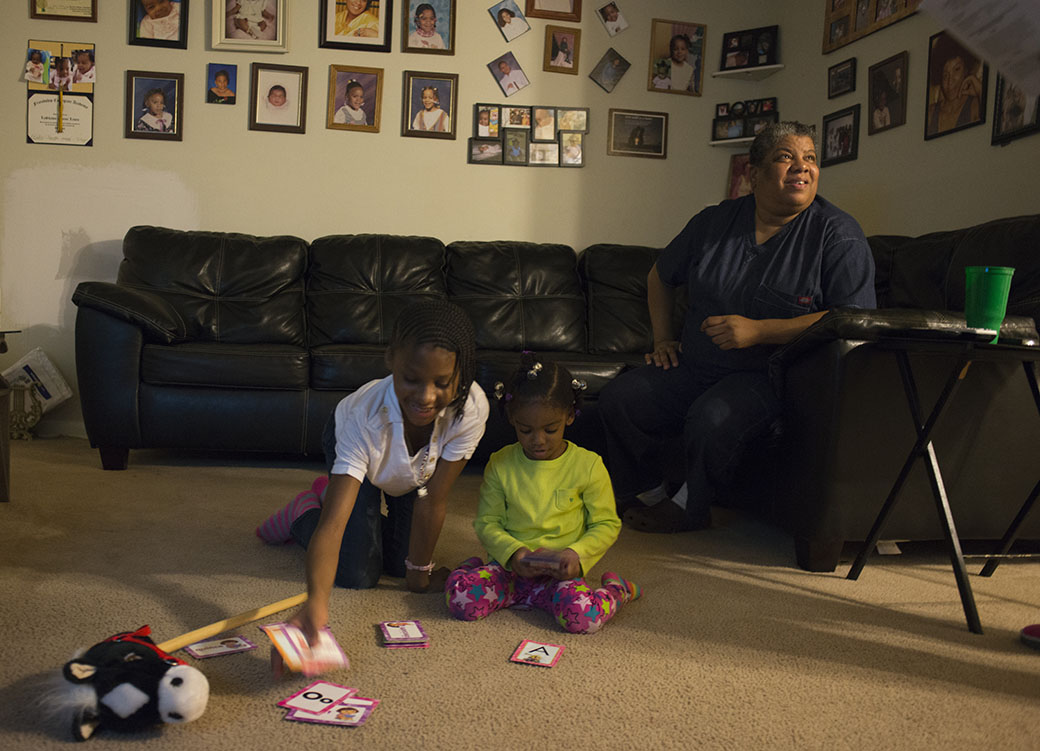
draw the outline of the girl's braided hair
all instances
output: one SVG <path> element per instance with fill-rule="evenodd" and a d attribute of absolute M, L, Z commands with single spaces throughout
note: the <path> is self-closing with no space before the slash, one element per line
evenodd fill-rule
<path fill-rule="evenodd" d="M 461 418 L 476 372 L 475 335 L 471 321 L 460 307 L 445 300 L 430 300 L 410 304 L 402 310 L 394 325 L 389 344 L 389 353 L 399 348 L 432 345 L 454 353 L 456 357 L 454 375 L 459 379 L 456 396 L 449 405 L 455 410 L 454 420 Z"/>
<path fill-rule="evenodd" d="M 494 395 L 503 413 L 507 415 L 509 410 L 518 405 L 536 402 L 547 403 L 565 410 L 573 408 L 579 416 L 583 391 L 588 387 L 585 382 L 574 378 L 567 368 L 555 362 L 539 359 L 536 354 L 530 351 L 522 351 L 520 359 L 520 364 L 506 383 L 500 381 L 495 384 Z"/>

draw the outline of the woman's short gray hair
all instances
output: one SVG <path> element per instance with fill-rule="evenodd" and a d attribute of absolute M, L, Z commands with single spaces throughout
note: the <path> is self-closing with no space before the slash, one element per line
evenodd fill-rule
<path fill-rule="evenodd" d="M 807 125 L 797 121 L 785 121 L 768 125 L 756 135 L 750 147 L 749 164 L 756 167 L 762 165 L 768 156 L 776 147 L 781 140 L 786 137 L 807 137 L 816 143 L 816 129 L 814 125 Z"/>

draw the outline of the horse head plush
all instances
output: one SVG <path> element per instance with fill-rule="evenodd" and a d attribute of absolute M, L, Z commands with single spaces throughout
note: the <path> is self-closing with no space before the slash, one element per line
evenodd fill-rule
<path fill-rule="evenodd" d="M 64 665 L 62 674 L 67 684 L 64 705 L 72 714 L 72 735 L 76 740 L 87 741 L 97 730 L 135 731 L 163 723 L 181 724 L 195 720 L 205 712 L 209 695 L 209 683 L 201 672 L 160 649 L 150 638 L 151 628 L 145 626 L 133 632 L 122 632 L 96 644 Z"/>

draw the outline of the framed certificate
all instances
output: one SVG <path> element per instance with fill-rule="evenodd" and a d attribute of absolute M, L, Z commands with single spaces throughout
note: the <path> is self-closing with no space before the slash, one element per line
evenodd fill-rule
<path fill-rule="evenodd" d="M 30 18 L 72 21 L 97 22 L 98 0 L 30 0 Z"/>

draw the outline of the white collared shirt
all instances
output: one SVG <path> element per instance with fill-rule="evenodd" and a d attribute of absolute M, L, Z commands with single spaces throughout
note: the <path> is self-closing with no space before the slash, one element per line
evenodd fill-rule
<path fill-rule="evenodd" d="M 336 439 L 336 457 L 331 474 L 345 474 L 362 481 L 366 478 L 389 495 L 401 496 L 426 483 L 433 472 L 439 458 L 451 461 L 470 459 L 484 432 L 489 408 L 487 396 L 476 382 L 471 384 L 463 415 L 458 421 L 454 420 L 454 409 L 448 406 L 437 415 L 429 444 L 419 449 L 414 456 L 409 456 L 404 431 L 404 423 L 391 375 L 366 384 L 340 402 L 335 409 Z"/>

